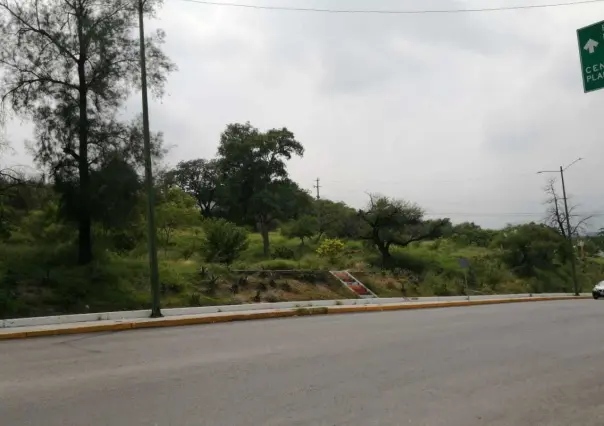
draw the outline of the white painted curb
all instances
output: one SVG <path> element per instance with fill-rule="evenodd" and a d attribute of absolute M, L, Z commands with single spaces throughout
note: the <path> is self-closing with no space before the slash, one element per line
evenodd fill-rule
<path fill-rule="evenodd" d="M 468 300 L 467 296 L 455 296 L 451 297 L 425 297 L 413 299 L 397 298 L 355 299 L 328 300 L 293 302 L 263 303 L 198 307 L 163 309 L 162 312 L 165 317 L 219 313 L 288 309 L 312 307 L 347 306 L 381 305 L 407 303 L 411 304 L 416 303 L 454 301 L 461 301 Z M 114 321 L 140 319 L 149 318 L 151 310 L 140 310 L 138 311 L 129 311 L 98 313 L 25 318 L 0 320 L 0 328 L 7 328 L 41 326 L 74 323 L 80 323 L 110 320 Z M 572 294 L 551 293 L 549 294 L 523 294 L 479 296 L 471 296 L 469 300 L 490 300 L 535 297 L 568 297 Z M 587 293 L 582 296 L 590 295 Z"/>

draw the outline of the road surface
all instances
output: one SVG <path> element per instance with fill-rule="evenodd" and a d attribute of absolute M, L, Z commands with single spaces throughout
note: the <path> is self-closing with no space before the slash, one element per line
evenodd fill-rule
<path fill-rule="evenodd" d="M 13 426 L 163 426 L 314 425 L 533 426 L 604 425 L 604 303 L 596 301 L 553 302 L 300 318 L 165 329 L 0 342 L 0 424 Z"/>

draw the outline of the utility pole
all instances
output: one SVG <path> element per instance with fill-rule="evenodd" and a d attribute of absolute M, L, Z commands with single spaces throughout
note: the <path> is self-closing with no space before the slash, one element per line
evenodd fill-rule
<path fill-rule="evenodd" d="M 538 174 L 547 173 L 560 173 L 562 186 L 564 203 L 566 220 L 566 226 L 567 228 L 566 235 L 569 248 L 569 252 L 571 257 L 571 265 L 574 288 L 575 296 L 579 296 L 579 292 L 578 283 L 576 272 L 576 267 L 575 252 L 572 239 L 572 229 L 570 223 L 570 218 L 567 200 L 566 190 L 565 186 L 564 171 L 565 171 L 577 162 L 582 160 L 582 158 L 579 158 L 573 162 L 566 167 L 560 166 L 559 170 L 553 171 L 541 171 L 537 172 Z"/>
<path fill-rule="evenodd" d="M 568 241 L 571 257 L 571 264 L 572 272 L 575 294 L 575 296 L 579 296 L 578 284 L 577 279 L 576 272 L 575 257 L 575 253 L 573 244 L 572 239 L 572 231 L 570 221 L 568 206 L 566 193 L 564 175 L 564 168 L 560 165 L 560 171 L 563 193 L 566 220 Z"/>
<path fill-rule="evenodd" d="M 320 200 L 320 187 L 321 189 L 320 182 L 320 178 L 317 178 L 316 181 L 316 185 L 314 185 L 314 188 L 316 188 L 316 199 L 319 200 Z"/>
<path fill-rule="evenodd" d="M 141 77 L 143 121 L 144 155 L 145 180 L 147 196 L 147 216 L 148 238 L 148 251 L 150 271 L 150 280 L 152 296 L 151 318 L 162 317 L 160 306 L 159 291 L 159 276 L 156 240 L 155 211 L 155 199 L 152 169 L 150 133 L 149 126 L 148 98 L 147 87 L 146 57 L 145 46 L 144 21 L 144 6 L 145 0 L 138 0 L 140 55 Z"/>

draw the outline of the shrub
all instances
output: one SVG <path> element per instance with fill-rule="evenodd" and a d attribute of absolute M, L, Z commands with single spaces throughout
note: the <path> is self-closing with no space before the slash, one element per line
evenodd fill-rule
<path fill-rule="evenodd" d="M 206 290 L 207 294 L 211 296 L 215 296 L 219 287 L 219 279 L 217 276 L 211 275 L 208 281 L 207 282 Z"/>
<path fill-rule="evenodd" d="M 274 293 L 268 293 L 265 297 L 265 301 L 269 303 L 276 303 L 280 301 L 279 297 Z"/>
<path fill-rule="evenodd" d="M 195 252 L 195 248 L 193 246 L 189 246 L 184 248 L 181 250 L 181 256 L 184 260 L 188 260 L 192 257 Z"/>
<path fill-rule="evenodd" d="M 298 269 L 298 263 L 294 261 L 290 260 L 282 259 L 275 259 L 273 260 L 268 260 L 263 262 L 259 262 L 256 266 L 260 269 L 269 270 L 294 270 Z"/>
<path fill-rule="evenodd" d="M 324 239 L 316 251 L 319 256 L 328 258 L 331 263 L 335 263 L 340 255 L 344 252 L 345 244 L 341 240 L 337 239 Z"/>
<path fill-rule="evenodd" d="M 423 284 L 428 287 L 435 296 L 450 296 L 456 294 L 450 287 L 450 283 L 441 276 L 430 272 L 424 278 Z"/>
<path fill-rule="evenodd" d="M 295 254 L 293 250 L 287 247 L 283 246 L 276 246 L 273 250 L 273 251 L 272 255 L 273 259 L 282 259 L 291 260 L 295 259 Z"/>
<path fill-rule="evenodd" d="M 417 274 L 422 274 L 434 269 L 438 269 L 438 262 L 434 261 L 435 253 L 428 250 L 414 250 L 412 251 L 408 249 L 404 250 L 395 250 L 391 253 L 390 266 L 392 270 L 403 271 L 410 271 Z M 382 263 L 381 255 L 377 254 L 373 254 L 367 258 L 369 262 L 373 267 L 381 267 Z"/>
<path fill-rule="evenodd" d="M 198 307 L 202 305 L 201 298 L 201 294 L 197 293 L 194 293 L 190 295 L 189 302 L 189 306 L 194 307 Z"/>
<path fill-rule="evenodd" d="M 249 243 L 248 234 L 246 230 L 234 224 L 223 219 L 207 220 L 204 225 L 205 234 L 202 238 L 202 253 L 206 262 L 213 262 L 224 263 L 229 265 L 240 256 L 241 253 L 247 248 Z"/>
<path fill-rule="evenodd" d="M 111 239 L 112 245 L 116 253 L 124 254 L 135 249 L 141 238 L 137 235 L 132 233 L 122 232 L 118 232 L 113 234 Z"/>
<path fill-rule="evenodd" d="M 293 289 L 292 288 L 292 287 L 287 280 L 281 284 L 281 290 L 285 292 L 291 293 Z"/>

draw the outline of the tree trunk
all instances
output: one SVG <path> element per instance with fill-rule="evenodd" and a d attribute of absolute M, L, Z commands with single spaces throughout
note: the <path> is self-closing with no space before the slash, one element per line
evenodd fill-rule
<path fill-rule="evenodd" d="M 379 251 L 382 257 L 382 268 L 388 269 L 391 265 L 391 255 L 389 251 L 390 244 L 382 241 L 380 237 L 378 229 L 374 227 L 372 233 L 372 237 L 373 243 Z"/>
<path fill-rule="evenodd" d="M 389 251 L 389 247 L 385 244 L 377 244 L 377 247 L 382 257 L 382 267 L 386 269 L 390 267 L 391 263 L 392 257 Z"/>
<path fill-rule="evenodd" d="M 83 265 L 88 264 L 92 261 L 93 257 L 92 250 L 92 224 L 90 202 L 90 177 L 88 159 L 88 145 L 89 129 L 87 103 L 87 95 L 88 91 L 87 86 L 85 66 L 87 60 L 82 33 L 82 21 L 78 22 L 78 29 L 80 41 L 80 55 L 78 63 L 79 93 L 79 144 L 78 155 L 79 189 L 78 233 L 78 262 Z"/>
<path fill-rule="evenodd" d="M 82 112 L 80 117 L 79 154 L 78 165 L 80 185 L 79 192 L 79 202 L 78 227 L 79 234 L 78 237 L 78 260 L 80 264 L 89 264 L 92 260 L 92 231 L 90 201 L 90 173 L 89 175 L 87 144 L 88 139 L 87 116 L 86 112 Z M 85 101 L 80 103 L 86 105 Z"/>
<path fill-rule="evenodd" d="M 265 258 L 268 259 L 270 258 L 270 246 L 269 233 L 268 224 L 263 221 L 259 221 L 259 230 L 261 234 L 263 242 L 263 253 Z"/>

